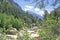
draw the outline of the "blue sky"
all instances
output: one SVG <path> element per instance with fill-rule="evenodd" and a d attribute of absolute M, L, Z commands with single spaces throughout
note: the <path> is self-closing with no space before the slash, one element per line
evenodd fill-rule
<path fill-rule="evenodd" d="M 18 4 L 19 4 L 20 7 L 25 11 L 29 10 L 36 13 L 36 14 L 40 14 L 38 15 L 43 16 L 44 15 L 44 11 L 40 9 L 37 7 L 35 8 L 36 3 L 31 3 L 35 0 L 23 1 L 25 0 L 13 0 Z M 54 1 L 50 0 L 49 0 L 49 4 L 43 9 L 48 10 L 49 14 L 50 12 L 50 11 L 54 10 L 54 7 L 52 6 L 49 5 L 55 1 L 53 0 Z M 58 3 L 55 7 L 56 8 L 57 8 L 59 4 Z"/>

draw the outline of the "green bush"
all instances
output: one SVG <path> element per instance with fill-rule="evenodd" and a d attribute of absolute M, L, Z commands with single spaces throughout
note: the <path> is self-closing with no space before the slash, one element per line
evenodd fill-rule
<path fill-rule="evenodd" d="M 23 23 L 22 25 L 22 20 L 21 19 L 13 18 L 15 17 L 11 15 L 11 16 L 8 15 L 4 13 L 5 14 L 0 13 L 0 28 L 3 28 L 3 32 L 9 30 L 7 29 L 12 30 L 10 29 L 15 28 L 19 30 L 20 28 L 21 30 Z"/>

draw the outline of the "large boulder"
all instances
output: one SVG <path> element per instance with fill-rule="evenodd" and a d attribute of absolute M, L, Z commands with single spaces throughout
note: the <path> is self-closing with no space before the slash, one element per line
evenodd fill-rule
<path fill-rule="evenodd" d="M 14 29 L 10 30 L 10 34 L 12 35 L 16 35 L 17 33 L 17 29 L 16 28 L 12 28 Z"/>

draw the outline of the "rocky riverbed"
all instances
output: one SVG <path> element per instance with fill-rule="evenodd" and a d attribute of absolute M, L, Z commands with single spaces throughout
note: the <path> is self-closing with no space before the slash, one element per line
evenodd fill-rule
<path fill-rule="evenodd" d="M 6 39 L 7 40 L 18 40 L 19 35 L 20 37 L 24 37 L 25 32 L 28 36 L 29 35 L 30 38 L 38 38 L 37 40 L 39 39 L 39 37 L 38 31 L 42 30 L 37 27 L 32 27 L 34 28 L 30 28 L 25 30 L 16 31 L 18 30 L 14 28 L 11 30 L 10 29 L 10 34 L 5 35 Z"/>

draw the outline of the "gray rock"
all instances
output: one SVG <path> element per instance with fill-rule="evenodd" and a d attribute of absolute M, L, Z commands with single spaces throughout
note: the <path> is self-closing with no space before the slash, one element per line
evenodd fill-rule
<path fill-rule="evenodd" d="M 12 28 L 14 29 L 10 30 L 10 34 L 12 35 L 16 35 L 17 33 L 17 29 L 16 28 Z"/>

